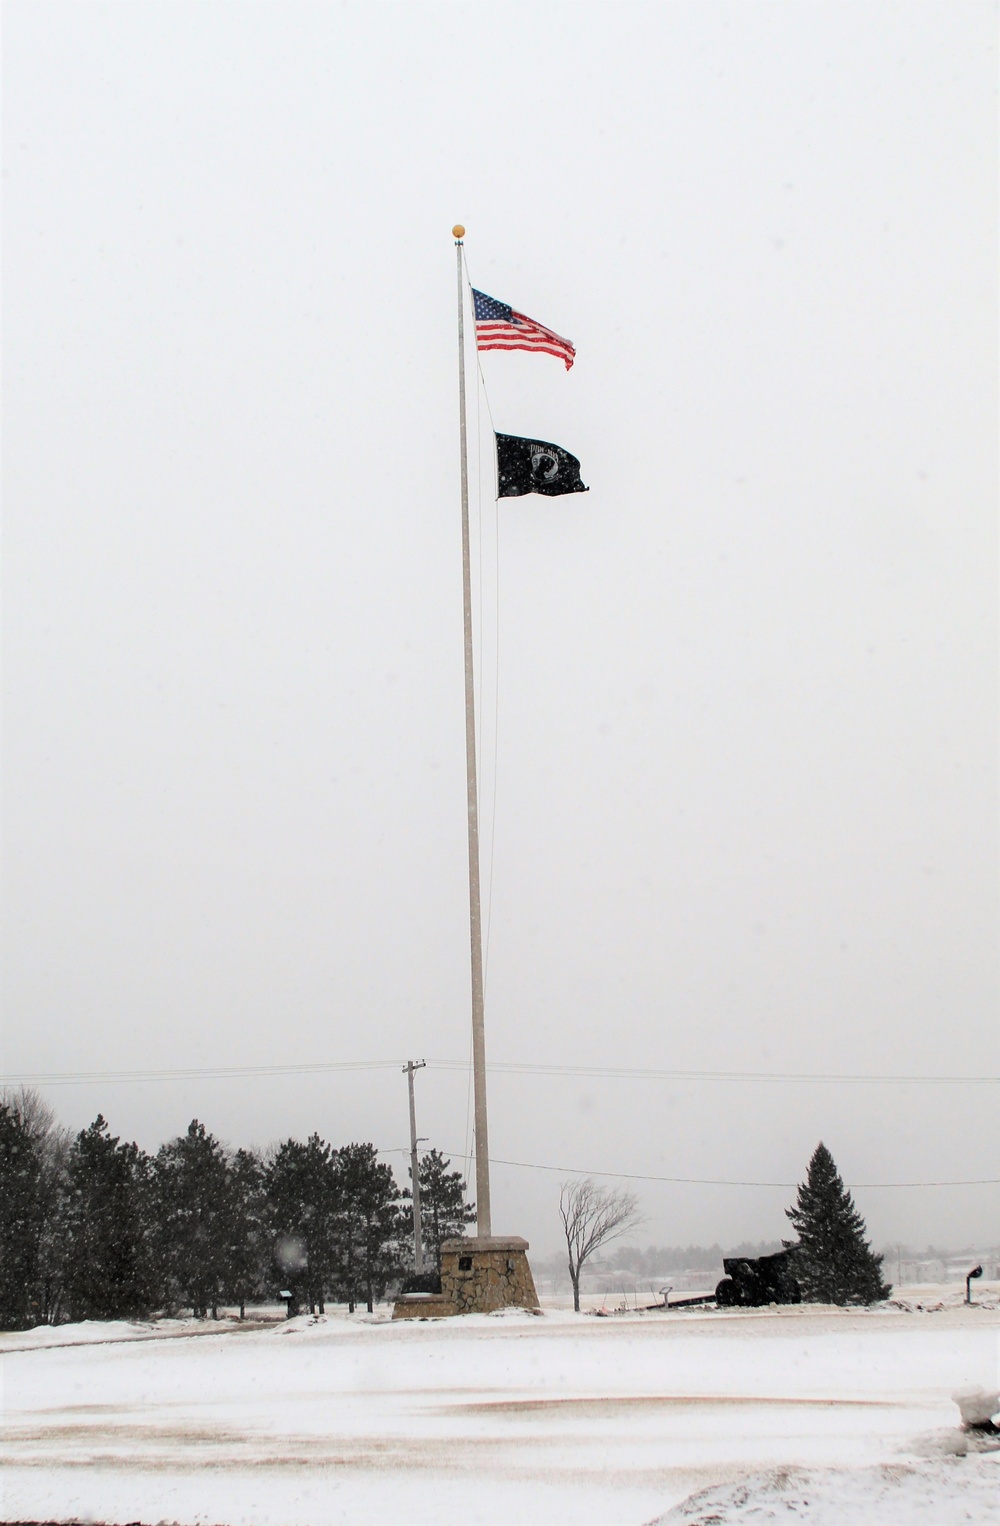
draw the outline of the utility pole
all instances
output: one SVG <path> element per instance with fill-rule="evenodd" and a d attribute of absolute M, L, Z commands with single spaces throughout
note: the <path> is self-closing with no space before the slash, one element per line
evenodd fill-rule
<path fill-rule="evenodd" d="M 414 1086 L 414 1072 L 420 1068 L 424 1068 L 426 1064 L 425 1060 L 415 1061 L 410 1060 L 403 1069 L 408 1079 L 411 1165 L 414 1249 L 414 1271 L 420 1274 L 423 1265 L 419 1177 L 418 1144 L 416 1129 Z"/>

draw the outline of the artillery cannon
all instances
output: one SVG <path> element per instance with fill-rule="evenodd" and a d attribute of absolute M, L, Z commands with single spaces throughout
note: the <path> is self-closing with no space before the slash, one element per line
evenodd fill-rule
<path fill-rule="evenodd" d="M 801 1291 L 795 1275 L 795 1248 L 758 1258 L 725 1258 L 723 1264 L 726 1275 L 716 1287 L 715 1298 L 718 1307 L 760 1307 L 770 1304 L 797 1304 L 801 1302 Z"/>
<path fill-rule="evenodd" d="M 715 1304 L 719 1307 L 761 1307 L 770 1304 L 797 1304 L 802 1302 L 800 1287 L 795 1274 L 797 1247 L 759 1258 L 733 1257 L 723 1259 L 725 1276 L 717 1285 L 714 1293 L 696 1294 L 670 1300 L 671 1287 L 661 1289 L 663 1302 L 649 1307 L 649 1311 L 663 1309 L 675 1310 Z"/>

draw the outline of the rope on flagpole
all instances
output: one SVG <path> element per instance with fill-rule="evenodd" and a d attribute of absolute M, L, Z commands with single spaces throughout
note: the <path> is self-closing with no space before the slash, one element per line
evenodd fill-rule
<path fill-rule="evenodd" d="M 479 601 L 479 613 L 477 650 L 478 668 L 478 690 L 480 697 L 480 714 L 482 722 L 482 708 L 485 642 L 484 638 L 483 601 L 483 539 L 481 419 L 480 390 L 477 384 L 476 393 L 476 464 L 478 537 L 477 542 L 477 570 Z M 482 752 L 483 746 L 482 723 L 477 733 L 477 769 L 479 781 L 482 785 Z M 470 284 L 463 246 L 462 256 L 467 285 Z M 490 847 L 490 860 L 492 864 L 492 841 Z M 484 953 L 484 985 L 485 981 L 485 957 Z M 473 311 L 473 329 L 476 317 Z M 489 912 L 487 904 L 487 926 Z"/>

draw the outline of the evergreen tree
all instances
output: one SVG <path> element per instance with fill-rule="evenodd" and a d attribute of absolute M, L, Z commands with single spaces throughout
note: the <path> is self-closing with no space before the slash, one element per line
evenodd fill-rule
<path fill-rule="evenodd" d="M 240 1320 L 244 1319 L 247 1300 L 263 1295 L 270 1259 L 270 1244 L 266 1223 L 265 1172 L 260 1156 L 253 1150 L 238 1149 L 230 1162 L 223 1236 L 224 1248 L 226 1297 L 238 1303 Z"/>
<path fill-rule="evenodd" d="M 12 1099 L 0 1102 L 0 1329 L 28 1328 L 41 1320 L 37 1294 L 40 1242 L 45 1218 L 42 1155 L 40 1141 Z"/>
<path fill-rule="evenodd" d="M 805 1301 L 839 1304 L 869 1304 L 888 1297 L 891 1290 L 882 1280 L 882 1256 L 873 1253 L 866 1238 L 866 1227 L 824 1144 L 820 1141 L 810 1161 L 806 1183 L 799 1185 L 796 1206 L 785 1211 L 798 1235 L 798 1243 L 785 1241 L 785 1247 L 796 1251 L 795 1273 Z"/>
<path fill-rule="evenodd" d="M 305 1144 L 291 1138 L 282 1143 L 274 1155 L 267 1172 L 266 1190 L 277 1281 L 291 1290 L 297 1304 L 304 1294 L 311 1311 L 325 1312 L 325 1298 L 337 1272 L 340 1199 L 339 1179 L 331 1146 L 314 1133 Z"/>
<path fill-rule="evenodd" d="M 79 1134 L 71 1147 L 67 1165 L 65 1280 L 65 1296 L 72 1319 L 109 1319 L 135 1317 L 147 1312 L 154 1300 L 151 1254 L 144 1232 L 142 1195 L 147 1183 L 146 1159 L 135 1143 L 124 1144 L 111 1135 L 105 1119 L 100 1114 L 92 1125 Z"/>
<path fill-rule="evenodd" d="M 433 1149 L 421 1158 L 418 1165 L 420 1186 L 421 1234 L 425 1254 L 433 1255 L 438 1275 L 441 1270 L 441 1245 L 444 1240 L 463 1236 L 467 1225 L 476 1221 L 476 1206 L 466 1202 L 464 1177 L 460 1171 L 449 1172 L 450 1160 L 444 1158 L 438 1150 Z M 402 1195 L 407 1200 L 413 1196 L 407 1188 Z"/>
<path fill-rule="evenodd" d="M 65 1187 L 65 1163 L 68 1144 L 68 1131 L 56 1126 L 53 1113 L 34 1090 L 23 1088 L 0 1090 L 0 1328 L 22 1328 L 53 1321 L 58 1317 L 63 1261 L 63 1237 L 61 1210 Z"/>
<path fill-rule="evenodd" d="M 71 1145 L 69 1130 L 55 1127 L 45 1138 L 42 1148 L 42 1184 L 43 1218 L 39 1243 L 35 1299 L 42 1323 L 58 1324 L 65 1310 L 65 1301 L 69 1232 L 68 1218 L 69 1198 L 68 1162 Z"/>
<path fill-rule="evenodd" d="M 399 1191 L 390 1166 L 378 1162 L 376 1148 L 371 1144 L 351 1144 L 336 1152 L 340 1207 L 338 1244 L 339 1256 L 338 1291 L 352 1312 L 363 1297 L 368 1312 L 372 1312 L 375 1300 L 383 1298 L 388 1282 L 399 1271 Z"/>
<path fill-rule="evenodd" d="M 226 1287 L 226 1236 L 229 1194 L 229 1168 L 225 1148 L 194 1119 L 185 1134 L 161 1147 L 155 1159 L 155 1187 L 159 1248 L 171 1291 L 181 1304 L 191 1307 L 195 1317 L 204 1318 L 210 1309 L 215 1319 Z"/>

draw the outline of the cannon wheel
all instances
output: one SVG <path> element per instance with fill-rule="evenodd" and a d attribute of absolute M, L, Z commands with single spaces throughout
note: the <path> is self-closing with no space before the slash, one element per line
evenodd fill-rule
<path fill-rule="evenodd" d="M 733 1279 L 726 1277 L 716 1287 L 715 1295 L 718 1307 L 734 1307 L 738 1305 L 738 1295 Z"/>

